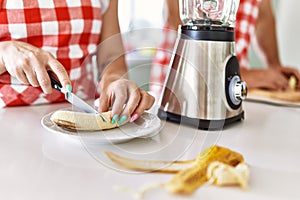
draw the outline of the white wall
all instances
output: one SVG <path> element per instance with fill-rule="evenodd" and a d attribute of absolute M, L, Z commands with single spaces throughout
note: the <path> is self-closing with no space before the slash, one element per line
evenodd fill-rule
<path fill-rule="evenodd" d="M 281 60 L 283 65 L 297 67 L 300 71 L 300 27 L 299 23 L 300 17 L 300 0 L 273 0 L 273 6 L 275 14 L 277 26 L 277 32 L 279 51 Z M 250 65 L 253 67 L 259 67 L 264 65 L 256 54 L 252 47 L 249 54 L 250 60 Z"/>
<path fill-rule="evenodd" d="M 300 0 L 278 0 L 279 2 L 277 17 L 277 23 L 278 39 L 280 51 L 281 59 L 284 65 L 295 66 L 300 70 L 300 27 L 299 23 L 300 17 Z"/>
<path fill-rule="evenodd" d="M 119 17 L 121 31 L 123 32 L 130 31 L 133 29 L 150 28 L 148 27 L 157 28 L 161 28 L 163 24 L 162 16 L 163 0 L 119 0 L 119 13 L 120 19 Z"/>
<path fill-rule="evenodd" d="M 119 0 L 119 21 L 124 43 L 127 50 L 126 56 L 126 60 L 129 68 L 129 74 L 130 78 L 136 82 L 139 86 L 146 90 L 148 89 L 149 80 L 150 76 L 149 77 L 152 64 L 152 59 L 155 49 L 163 38 L 163 33 L 161 29 L 163 26 L 163 0 Z"/>

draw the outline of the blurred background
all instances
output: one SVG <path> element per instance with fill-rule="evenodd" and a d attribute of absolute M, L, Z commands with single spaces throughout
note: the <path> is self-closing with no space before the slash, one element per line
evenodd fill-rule
<path fill-rule="evenodd" d="M 130 70 L 130 77 L 146 90 L 148 87 L 150 70 L 155 49 L 163 39 L 163 33 L 161 29 L 164 25 L 163 0 L 119 0 L 119 17 L 121 30 L 127 51 L 126 57 Z M 297 12 L 300 7 L 300 1 L 296 0 L 273 0 L 273 5 L 277 23 L 277 34 L 281 60 L 284 65 L 297 67 L 300 71 L 300 56 L 298 52 L 298 47 L 300 43 L 300 28 L 298 20 L 300 17 Z M 264 64 L 252 46 L 249 55 L 251 67 L 263 67 Z"/>
<path fill-rule="evenodd" d="M 300 30 L 299 21 L 300 17 L 298 14 L 300 6 L 300 0 L 277 0 L 273 2 L 276 4 L 276 9 L 277 25 L 278 23 L 277 29 L 279 44 L 280 53 L 281 57 L 283 63 L 292 66 L 297 66 L 300 71 L 300 60 L 299 49 L 300 39 L 299 34 L 300 36 Z"/>
<path fill-rule="evenodd" d="M 294 0 L 273 0 L 273 6 L 275 14 L 277 25 L 277 33 L 279 50 L 280 56 L 282 63 L 288 66 L 292 66 L 297 67 L 300 71 L 300 57 L 298 52 L 298 48 L 300 43 L 300 26 L 298 25 L 298 21 L 300 17 L 297 13 L 300 7 L 300 1 Z M 263 63 L 258 56 L 251 47 L 250 56 L 250 62 L 251 66 L 263 66 Z"/>
<path fill-rule="evenodd" d="M 155 52 L 161 41 L 163 41 L 163 35 L 162 28 L 164 24 L 163 10 L 164 4 L 164 0 L 119 0 L 119 18 L 120 26 L 124 44 L 127 51 L 126 57 L 127 63 L 129 67 L 129 72 L 130 78 L 136 82 L 139 86 L 146 90 L 149 90 L 150 72 L 152 64 L 152 60 Z"/>

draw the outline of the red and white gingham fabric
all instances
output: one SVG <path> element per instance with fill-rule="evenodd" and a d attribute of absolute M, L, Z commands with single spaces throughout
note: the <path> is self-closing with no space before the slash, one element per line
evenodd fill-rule
<path fill-rule="evenodd" d="M 14 40 L 26 42 L 50 52 L 64 65 L 71 78 L 74 90 L 78 94 L 83 98 L 95 97 L 95 83 L 91 63 L 84 58 L 90 58 L 91 53 L 95 52 L 100 39 L 101 23 L 101 15 L 108 6 L 110 0 L 0 0 L 0 42 Z M 7 73 L 0 75 L 0 107 L 23 105 L 29 105 L 58 102 L 64 101 L 64 96 L 59 92 L 54 90 L 51 95 L 44 95 L 40 88 L 30 86 L 22 84 L 12 77 Z"/>
<path fill-rule="evenodd" d="M 260 0 L 240 0 L 240 3 L 236 18 L 236 25 L 235 23 L 236 31 L 236 50 L 239 61 L 240 66 L 243 68 L 247 68 L 249 67 L 248 58 L 248 50 L 255 31 L 256 19 L 257 21 L 258 13 L 258 4 Z"/>
<path fill-rule="evenodd" d="M 260 0 L 240 0 L 239 8 L 237 13 L 237 17 L 235 26 L 236 30 L 236 52 L 239 60 L 240 66 L 245 68 L 249 66 L 248 61 L 248 48 L 251 42 L 252 35 L 254 34 L 256 21 L 258 14 L 258 4 Z M 156 94 L 156 95 L 160 95 L 162 90 L 169 63 L 172 56 L 172 53 L 175 42 L 176 35 L 173 30 L 171 30 L 166 27 L 164 29 L 164 35 L 165 39 L 161 45 L 158 48 L 154 56 L 153 63 L 151 71 L 150 84 L 150 90 Z"/>

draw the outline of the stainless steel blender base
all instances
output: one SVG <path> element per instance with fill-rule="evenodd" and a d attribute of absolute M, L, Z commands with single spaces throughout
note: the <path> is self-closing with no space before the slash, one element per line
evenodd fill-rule
<path fill-rule="evenodd" d="M 198 129 L 207 130 L 221 130 L 225 128 L 227 126 L 236 122 L 238 122 L 244 119 L 244 111 L 243 111 L 239 114 L 233 117 L 225 119 L 219 120 L 213 120 L 199 119 L 191 118 L 164 111 L 160 109 L 158 111 L 158 116 L 163 120 L 164 120 L 190 126 Z"/>
<path fill-rule="evenodd" d="M 223 129 L 223 127 L 234 122 L 239 121 L 244 118 L 244 112 L 242 108 L 242 99 L 244 90 L 241 89 L 240 72 L 238 60 L 235 53 L 234 29 L 226 27 L 196 27 L 182 26 L 179 34 L 170 65 L 170 69 L 165 83 L 158 114 L 161 118 L 183 124 L 191 125 L 200 129 L 214 130 L 215 129 Z"/>

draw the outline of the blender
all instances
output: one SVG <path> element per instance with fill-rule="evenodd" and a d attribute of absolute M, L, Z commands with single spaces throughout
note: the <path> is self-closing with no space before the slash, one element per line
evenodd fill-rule
<path fill-rule="evenodd" d="M 247 92 L 246 83 L 241 80 L 239 63 L 236 55 L 235 38 L 235 31 L 234 26 L 239 0 L 179 0 L 181 18 L 183 25 L 179 26 L 177 39 L 170 64 L 170 68 L 164 86 L 160 101 L 160 107 L 158 110 L 158 116 L 163 119 L 174 122 L 190 125 L 200 129 L 211 130 L 222 129 L 227 125 L 244 119 L 244 112 L 242 108 L 242 101 L 246 98 Z"/>

